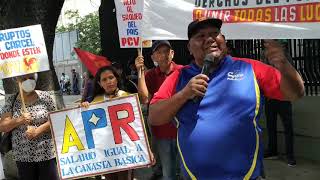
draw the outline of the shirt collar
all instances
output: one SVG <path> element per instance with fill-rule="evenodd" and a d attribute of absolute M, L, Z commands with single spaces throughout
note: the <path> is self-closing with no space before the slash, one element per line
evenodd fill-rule
<path fill-rule="evenodd" d="M 162 75 L 170 75 L 175 69 L 177 65 L 176 66 L 175 62 L 171 61 L 169 69 L 169 73 L 167 74 L 166 74 L 162 72 L 161 71 L 159 65 L 158 68 L 157 66 L 155 70 L 157 74 Z"/>

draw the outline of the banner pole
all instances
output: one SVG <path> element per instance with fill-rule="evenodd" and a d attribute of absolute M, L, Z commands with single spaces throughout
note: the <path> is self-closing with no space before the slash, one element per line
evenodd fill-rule
<path fill-rule="evenodd" d="M 143 45 L 142 41 L 142 37 L 140 37 L 141 41 L 140 42 L 140 50 L 139 48 L 137 49 L 138 53 L 138 56 L 142 56 Z M 138 71 L 138 78 L 140 79 L 142 75 L 142 69 L 141 67 Z"/>
<path fill-rule="evenodd" d="M 21 100 L 22 104 L 22 108 L 24 113 L 27 112 L 25 104 L 25 101 L 23 96 L 23 92 L 21 82 L 20 80 L 18 83 L 20 95 Z"/>
<path fill-rule="evenodd" d="M 18 82 L 19 88 L 21 101 L 22 109 L 23 112 L 21 113 L 27 113 L 26 105 L 25 104 L 25 100 L 23 96 L 22 84 L 21 86 L 22 83 L 20 81 Z M 32 129 L 30 128 L 35 128 L 35 126 L 29 125 L 27 126 L 27 130 Z"/>

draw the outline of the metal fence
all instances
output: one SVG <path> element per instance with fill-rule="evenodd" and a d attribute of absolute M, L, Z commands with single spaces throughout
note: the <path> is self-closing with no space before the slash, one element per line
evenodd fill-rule
<path fill-rule="evenodd" d="M 306 94 L 311 96 L 316 95 L 320 95 L 320 40 L 294 40 L 290 42 L 292 47 L 291 49 L 291 53 L 297 69 L 301 74 L 305 82 L 306 92 Z"/>

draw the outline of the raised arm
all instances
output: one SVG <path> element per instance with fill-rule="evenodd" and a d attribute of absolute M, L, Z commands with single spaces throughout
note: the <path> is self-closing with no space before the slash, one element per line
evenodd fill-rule
<path fill-rule="evenodd" d="M 138 56 L 135 60 L 135 65 L 137 70 L 141 69 L 142 73 L 141 72 L 141 77 L 138 77 L 138 92 L 140 99 L 141 103 L 146 104 L 149 102 L 149 92 L 146 83 L 144 69 L 144 60 L 143 56 Z"/>
<path fill-rule="evenodd" d="M 265 42 L 265 56 L 268 60 L 270 64 L 274 66 L 277 70 L 278 69 L 281 74 L 280 89 L 284 97 L 284 100 L 287 100 L 292 101 L 298 99 L 304 95 L 304 84 L 302 79 L 300 75 L 290 63 L 288 58 L 292 58 L 288 56 L 286 56 L 284 48 L 277 42 L 273 40 L 269 40 Z"/>

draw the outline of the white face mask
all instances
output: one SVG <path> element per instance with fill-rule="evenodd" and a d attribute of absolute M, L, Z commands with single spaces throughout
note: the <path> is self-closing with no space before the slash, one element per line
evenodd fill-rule
<path fill-rule="evenodd" d="M 22 87 L 23 91 L 29 93 L 33 91 L 35 89 L 36 85 L 36 81 L 32 79 L 28 79 L 22 82 Z"/>
<path fill-rule="evenodd" d="M 153 61 L 155 67 L 157 67 L 159 65 L 158 62 Z"/>

